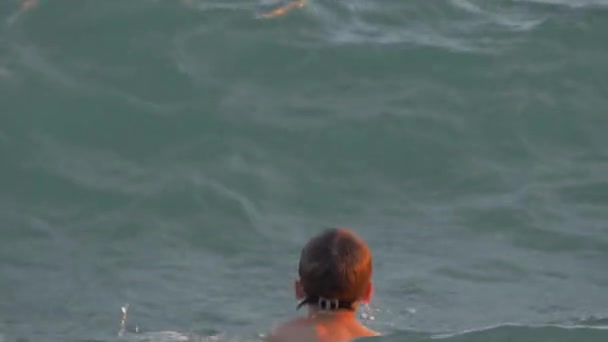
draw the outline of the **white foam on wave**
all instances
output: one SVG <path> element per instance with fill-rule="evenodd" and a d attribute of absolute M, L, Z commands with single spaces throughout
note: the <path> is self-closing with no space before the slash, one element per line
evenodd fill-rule
<path fill-rule="evenodd" d="M 507 12 L 502 13 L 485 10 L 467 0 L 453 0 L 449 2 L 419 6 L 368 0 L 360 0 L 346 3 L 321 1 L 311 1 L 302 10 L 308 18 L 317 21 L 321 30 L 313 30 L 312 45 L 327 43 L 334 45 L 356 45 L 361 44 L 418 46 L 445 49 L 460 52 L 493 53 L 505 42 L 491 41 L 476 33 L 483 32 L 478 28 L 490 25 L 497 25 L 508 31 L 526 31 L 531 30 L 542 24 L 546 18 Z M 462 9 L 471 19 L 463 18 L 449 10 L 449 5 Z M 302 45 L 301 41 L 290 40 L 289 44 Z M 476 30 L 469 30 L 472 25 Z"/>
<path fill-rule="evenodd" d="M 464 335 L 492 330 L 500 328 L 510 327 L 523 328 L 556 328 L 572 330 L 573 329 L 587 329 L 604 330 L 608 330 L 608 326 L 585 325 L 577 324 L 573 325 L 563 324 L 532 324 L 510 323 L 504 323 L 502 324 L 497 324 L 483 327 L 479 328 L 468 329 L 461 331 L 453 333 L 436 334 L 430 337 L 433 339 L 444 339 Z"/>
<path fill-rule="evenodd" d="M 223 335 L 204 335 L 190 334 L 174 331 L 166 330 L 168 331 L 163 331 L 139 333 L 130 333 L 120 337 L 119 341 L 130 342 L 171 342 L 245 342 L 252 341 L 249 339 L 239 339 L 229 338 Z"/>
<path fill-rule="evenodd" d="M 503 11 L 493 10 L 486 9 L 471 0 L 450 0 L 450 3 L 454 6 L 471 14 L 479 17 L 493 24 L 508 28 L 515 31 L 527 31 L 532 30 L 546 21 L 547 17 L 533 17 L 529 14 L 507 12 Z"/>
<path fill-rule="evenodd" d="M 178 332 L 172 331 L 161 331 L 157 332 L 152 332 L 137 334 L 128 334 L 122 337 L 121 340 L 128 341 L 135 341 L 158 342 L 173 342 L 184 341 L 193 342 L 204 341 L 201 339 L 192 339 L 187 335 Z"/>
<path fill-rule="evenodd" d="M 608 0 L 511 0 L 517 2 L 521 2 L 541 4 L 549 5 L 562 6 L 573 8 L 599 7 L 608 7 Z"/>
<path fill-rule="evenodd" d="M 382 14 L 380 8 L 368 4 L 364 5 L 360 4 L 348 6 L 344 5 L 342 9 L 347 9 L 346 14 L 339 14 L 336 10 L 320 4 L 310 5 L 311 10 L 324 29 L 323 34 L 320 38 L 328 43 L 341 45 L 364 44 L 394 45 L 399 44 L 410 44 L 422 46 L 441 47 L 456 50 L 465 51 L 475 49 L 464 41 L 448 37 L 437 30 L 421 25 L 392 25 L 372 21 L 364 17 L 368 14 Z"/>

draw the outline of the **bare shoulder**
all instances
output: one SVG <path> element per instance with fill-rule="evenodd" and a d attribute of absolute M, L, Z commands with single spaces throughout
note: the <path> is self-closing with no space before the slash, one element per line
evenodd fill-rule
<path fill-rule="evenodd" d="M 298 318 L 295 318 L 288 321 L 278 324 L 271 328 L 266 337 L 266 342 L 282 342 L 292 340 L 294 335 L 297 331 L 301 329 L 302 325 L 302 319 Z"/>
<path fill-rule="evenodd" d="M 369 328 L 363 325 L 360 325 L 358 333 L 357 332 L 358 337 L 363 338 L 368 337 L 381 336 L 381 333 L 380 333 Z"/>
<path fill-rule="evenodd" d="M 364 327 L 365 331 L 365 336 L 367 337 L 380 336 L 383 335 L 379 332 L 373 330 L 366 327 Z"/>

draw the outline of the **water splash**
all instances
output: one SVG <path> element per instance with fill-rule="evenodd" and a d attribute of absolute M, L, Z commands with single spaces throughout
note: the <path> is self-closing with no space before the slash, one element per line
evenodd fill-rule
<path fill-rule="evenodd" d="M 364 303 L 362 306 L 362 309 L 360 315 L 361 319 L 365 321 L 373 321 L 375 320 L 374 311 L 375 311 L 368 303 Z"/>
<path fill-rule="evenodd" d="M 128 303 L 121 307 L 122 315 L 119 332 L 118 331 L 118 336 L 124 336 L 124 334 L 126 331 L 126 323 L 128 315 L 128 309 L 129 305 Z"/>
<path fill-rule="evenodd" d="M 129 305 L 128 303 L 121 307 L 121 310 L 122 314 L 118 336 L 122 337 L 127 331 L 127 325 L 128 311 Z M 134 333 L 139 333 L 139 329 L 138 325 L 135 325 Z"/>
<path fill-rule="evenodd" d="M 129 332 L 127 327 L 129 304 L 127 303 L 121 307 L 121 313 L 122 313 L 118 335 L 121 339 L 125 338 L 129 341 L 163 342 L 175 342 L 179 341 L 183 342 L 187 341 L 198 342 L 214 342 L 218 340 L 212 336 L 207 337 L 194 335 L 190 336 L 174 331 L 169 331 L 147 332 L 141 333 L 137 324 L 133 331 Z"/>

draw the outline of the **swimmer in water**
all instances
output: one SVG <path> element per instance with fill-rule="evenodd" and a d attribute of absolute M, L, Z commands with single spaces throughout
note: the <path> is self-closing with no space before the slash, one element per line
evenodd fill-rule
<path fill-rule="evenodd" d="M 293 0 L 293 1 L 289 3 L 270 12 L 265 13 L 261 15 L 261 17 L 266 18 L 271 18 L 285 15 L 286 14 L 290 11 L 298 8 L 302 8 L 305 4 L 307 0 Z"/>
<path fill-rule="evenodd" d="M 39 4 L 39 1 L 37 0 L 20 0 L 20 8 L 22 12 L 28 11 L 29 10 L 33 8 Z"/>
<path fill-rule="evenodd" d="M 370 302 L 373 290 L 371 279 L 372 273 L 372 255 L 366 243 L 352 231 L 345 229 L 328 229 L 310 240 L 302 249 L 298 268 L 299 278 L 294 285 L 295 296 L 299 302 L 298 308 L 305 307 L 308 312 L 301 317 L 294 318 L 275 327 L 267 335 L 266 342 L 346 342 L 363 337 L 378 336 L 378 333 L 366 327 L 357 320 L 356 314 L 359 304 Z"/>

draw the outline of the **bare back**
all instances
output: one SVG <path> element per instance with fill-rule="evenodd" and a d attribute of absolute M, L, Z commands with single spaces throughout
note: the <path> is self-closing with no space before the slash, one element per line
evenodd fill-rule
<path fill-rule="evenodd" d="M 323 319 L 301 318 L 296 318 L 277 327 L 268 335 L 267 342 L 348 342 L 358 338 L 373 336 L 379 335 L 374 331 L 369 329 L 357 321 L 353 319 L 346 320 L 342 319 Z"/>

